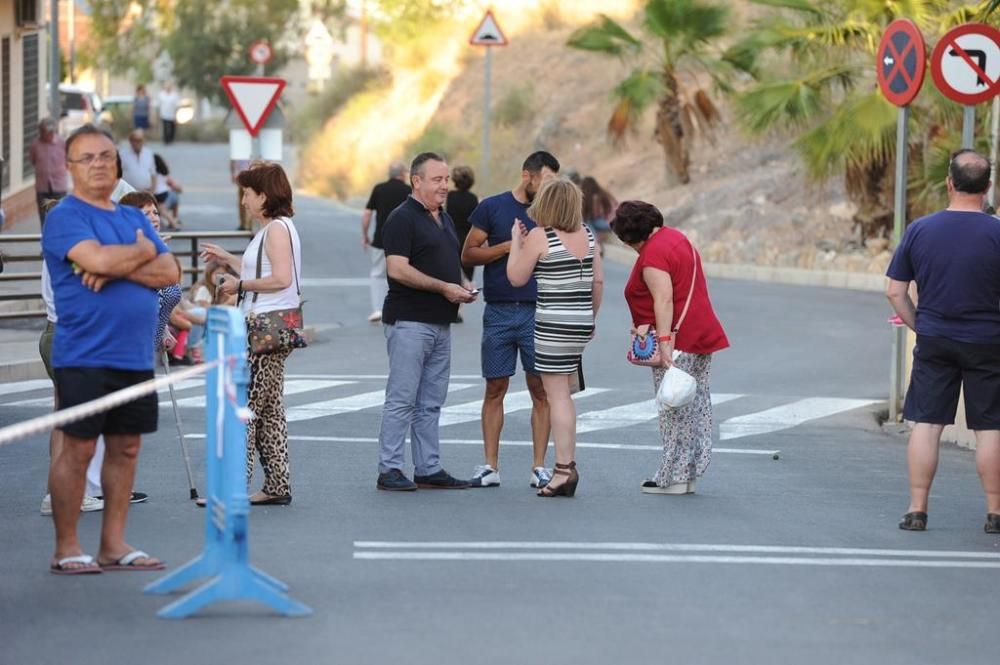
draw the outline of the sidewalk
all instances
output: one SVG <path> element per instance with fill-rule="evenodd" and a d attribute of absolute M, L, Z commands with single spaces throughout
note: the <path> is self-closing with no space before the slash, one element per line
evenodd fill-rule
<path fill-rule="evenodd" d="M 7 328 L 0 328 L 0 384 L 31 379 L 43 379 L 47 378 L 44 366 L 39 355 L 38 344 L 41 330 L 29 329 L 22 327 L 17 329 Z"/>

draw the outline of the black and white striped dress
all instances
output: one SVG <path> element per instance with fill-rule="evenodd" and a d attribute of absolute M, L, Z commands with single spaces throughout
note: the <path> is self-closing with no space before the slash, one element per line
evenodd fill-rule
<path fill-rule="evenodd" d="M 585 346 L 594 331 L 593 292 L 595 238 L 590 230 L 585 228 L 588 238 L 588 250 L 584 259 L 580 260 L 567 250 L 554 230 L 545 228 L 549 252 L 538 260 L 534 273 L 538 286 L 535 319 L 535 370 L 541 373 L 570 374 L 576 372 Z"/>

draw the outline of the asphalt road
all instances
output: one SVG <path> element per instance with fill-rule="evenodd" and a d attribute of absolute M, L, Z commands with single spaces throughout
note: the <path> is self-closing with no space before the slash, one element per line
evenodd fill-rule
<path fill-rule="evenodd" d="M 527 486 L 530 461 L 528 414 L 513 396 L 502 448 L 503 487 L 495 490 L 393 494 L 374 491 L 380 397 L 387 365 L 381 328 L 366 322 L 369 306 L 356 214 L 322 200 L 298 197 L 296 220 L 305 241 L 306 314 L 321 339 L 290 358 L 288 381 L 294 504 L 252 511 L 250 549 L 253 563 L 291 586 L 293 596 L 315 609 L 311 618 L 282 619 L 255 605 L 215 605 L 194 619 L 167 622 L 153 616 L 167 601 L 140 592 L 157 574 L 115 574 L 65 579 L 48 574 L 52 524 L 37 514 L 47 469 L 47 437 L 37 436 L 0 449 L 5 504 L 0 522 L 0 664 L 265 662 L 552 663 L 685 662 L 697 663 L 996 663 L 1000 538 L 982 533 L 983 506 L 971 452 L 946 446 L 932 500 L 930 531 L 910 534 L 894 526 L 907 503 L 904 439 L 880 430 L 876 416 L 887 394 L 888 354 L 887 306 L 877 294 L 721 281 L 710 282 L 713 300 L 734 346 L 714 358 L 713 382 L 719 438 L 713 464 L 692 497 L 648 496 L 637 488 L 659 465 L 655 421 L 642 406 L 653 397 L 650 375 L 622 360 L 629 320 L 621 295 L 627 268 L 609 264 L 606 303 L 585 360 L 589 392 L 578 399 L 581 486 L 576 499 L 540 501 Z M 205 513 L 192 507 L 169 408 L 161 410 L 161 430 L 146 439 L 136 486 L 153 497 L 130 513 L 129 541 L 178 565 L 200 552 Z M 454 331 L 453 380 L 442 429 L 444 466 L 459 476 L 482 460 L 477 412 L 481 305 L 472 305 Z M 181 209 L 188 228 L 231 227 L 224 149 L 175 146 L 169 158 L 188 189 Z M 47 412 L 45 385 L 0 386 L 0 427 Z M 181 411 L 194 458 L 203 459 L 204 415 L 194 386 L 178 395 L 192 402 Z M 100 513 L 81 518 L 84 546 L 96 549 Z M 526 389 L 518 377 L 510 391 Z"/>

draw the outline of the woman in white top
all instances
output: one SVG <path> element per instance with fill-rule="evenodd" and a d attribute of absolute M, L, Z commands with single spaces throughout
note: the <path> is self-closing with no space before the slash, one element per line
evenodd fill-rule
<path fill-rule="evenodd" d="M 224 295 L 238 294 L 244 314 L 249 315 L 299 307 L 300 298 L 296 284 L 301 278 L 301 250 L 299 237 L 292 219 L 292 191 L 285 172 L 278 164 L 259 162 L 239 174 L 236 179 L 244 191 L 242 203 L 250 217 L 259 220 L 260 228 L 240 259 L 214 244 L 204 243 L 201 247 L 202 260 L 223 263 L 240 276 L 226 275 L 219 278 L 218 292 Z M 260 457 L 265 477 L 263 489 L 250 497 L 251 505 L 288 505 L 291 501 L 290 476 L 286 418 L 283 402 L 284 367 L 291 348 L 264 354 L 249 353 L 251 371 L 248 405 L 255 415 L 248 425 L 248 485 L 252 476 L 256 456 Z M 260 277 L 256 277 L 258 254 L 261 259 Z"/>

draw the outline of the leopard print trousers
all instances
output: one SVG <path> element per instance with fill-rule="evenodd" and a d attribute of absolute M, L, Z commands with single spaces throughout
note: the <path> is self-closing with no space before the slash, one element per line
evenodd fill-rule
<path fill-rule="evenodd" d="M 254 471 L 256 458 L 259 457 L 264 471 L 263 491 L 270 496 L 291 496 L 287 424 L 283 397 L 285 361 L 292 350 L 284 349 L 266 354 L 249 354 L 251 375 L 249 389 L 248 406 L 254 415 L 247 427 L 247 481 L 249 487 Z"/>

